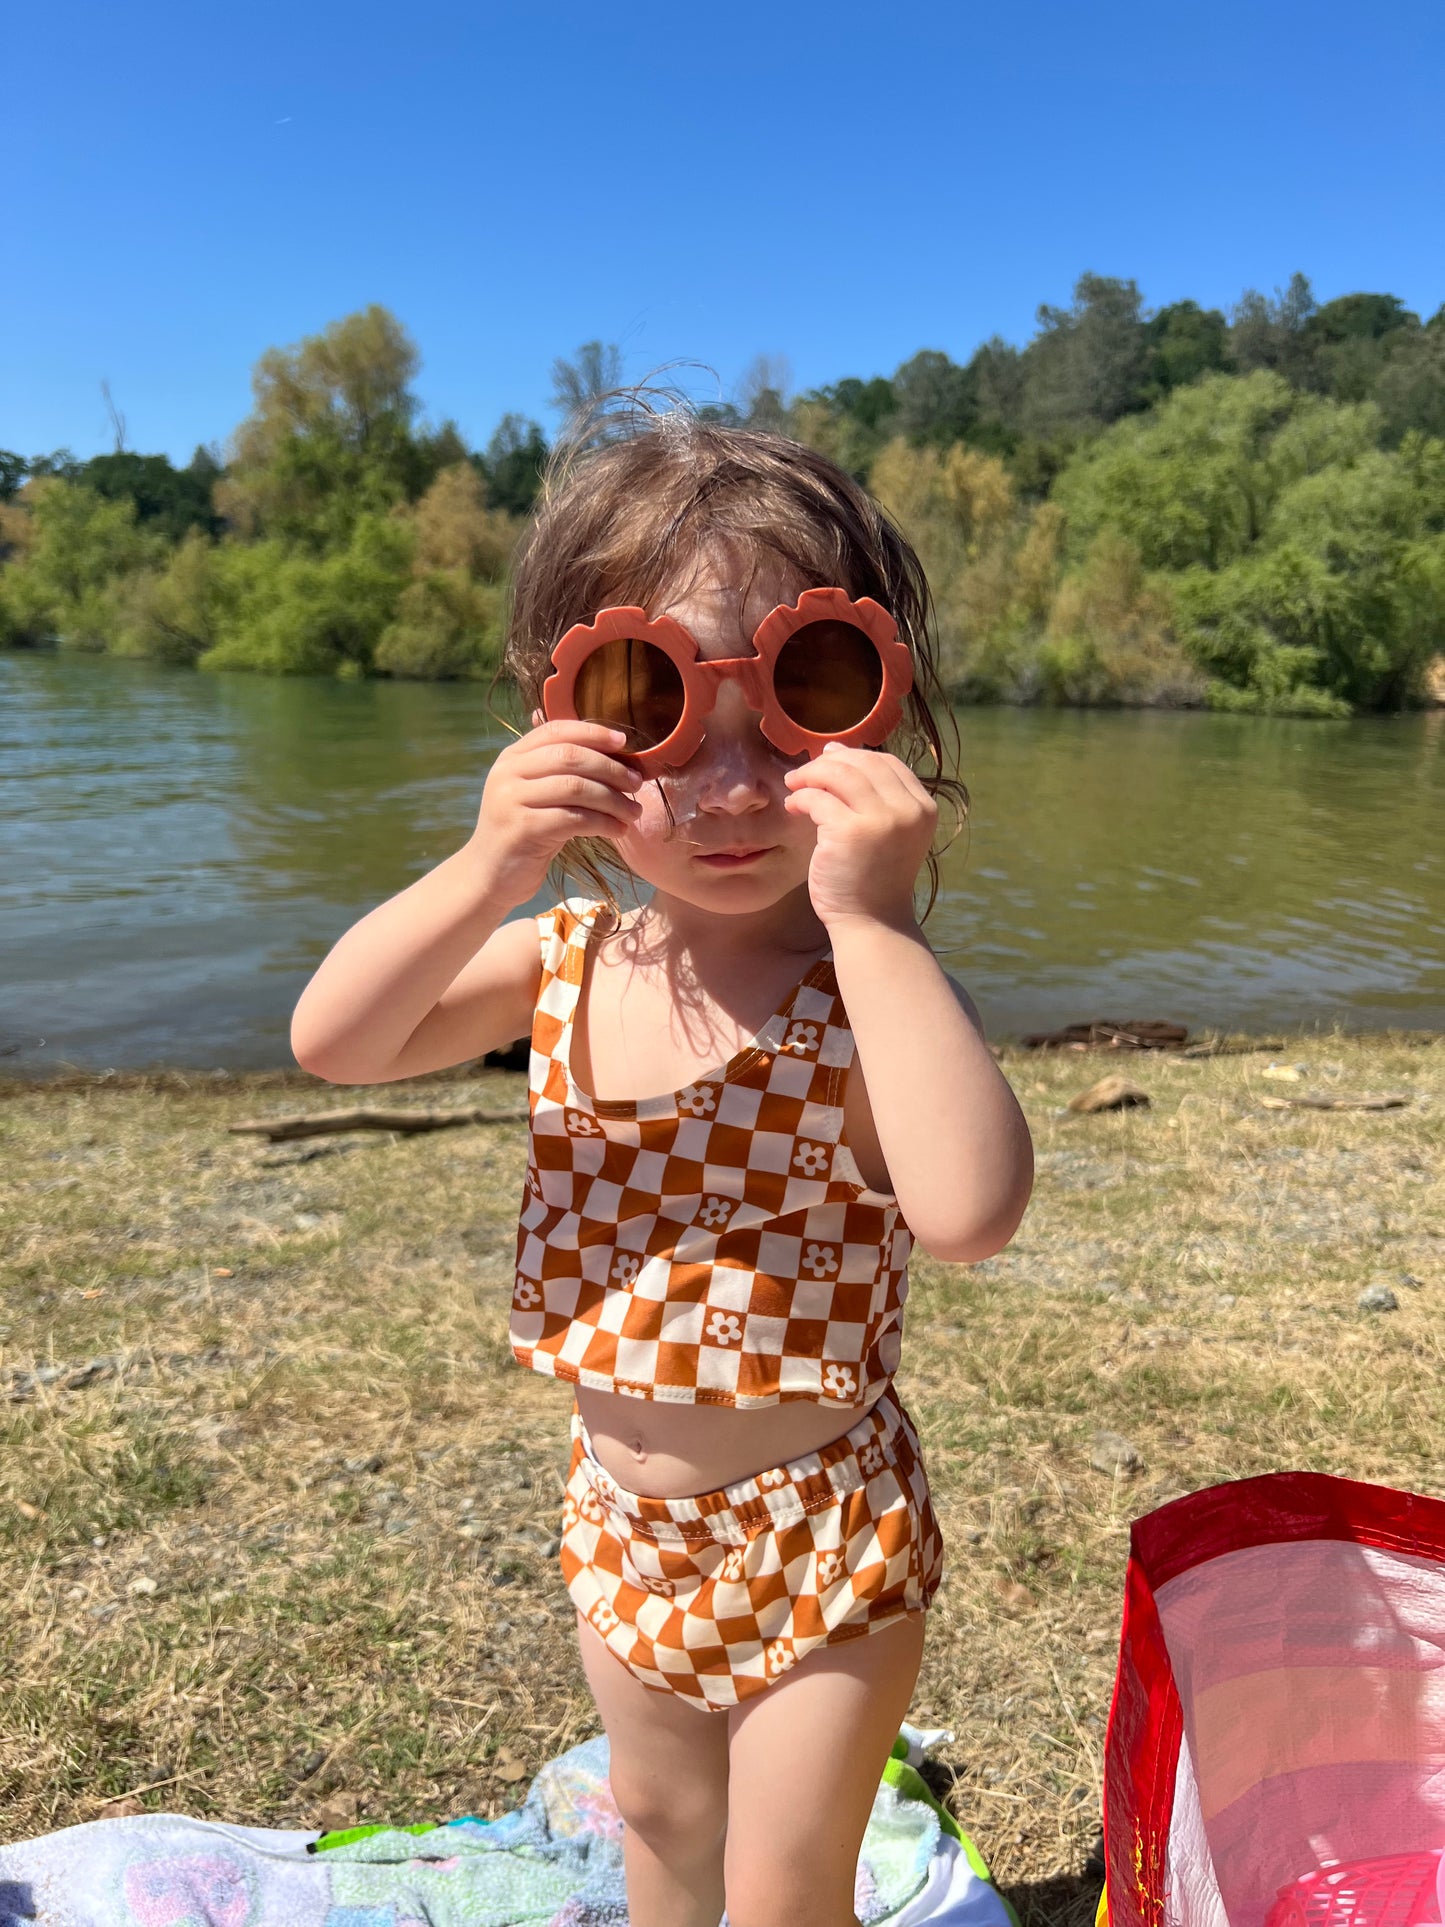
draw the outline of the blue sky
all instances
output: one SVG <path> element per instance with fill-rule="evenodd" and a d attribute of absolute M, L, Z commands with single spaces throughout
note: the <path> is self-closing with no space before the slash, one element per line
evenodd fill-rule
<path fill-rule="evenodd" d="M 891 369 L 923 345 L 964 358 L 990 333 L 1026 340 L 1039 301 L 1064 303 L 1080 270 L 1135 277 L 1152 307 L 1186 296 L 1227 308 L 1248 284 L 1270 290 L 1303 268 L 1322 299 L 1359 288 L 1394 291 L 1425 315 L 1444 302 L 1445 12 L 1435 0 L 1346 7 L 1341 0 L 1222 0 L 1186 8 L 1122 0 L 898 1 L 737 0 L 726 8 L 567 0 L 381 7 L 372 0 L 256 0 L 242 9 L 163 0 L 57 0 L 9 12 L 4 38 L 7 203 L 0 229 L 0 447 L 96 453 L 111 444 L 99 383 L 108 378 L 134 447 L 186 459 L 198 441 L 222 440 L 246 410 L 256 355 L 374 300 L 391 306 L 419 342 L 425 408 L 483 442 L 505 409 L 549 416 L 551 360 L 593 337 L 618 341 L 630 378 L 678 356 L 712 364 L 726 393 L 758 352 L 786 358 L 796 387 Z"/>

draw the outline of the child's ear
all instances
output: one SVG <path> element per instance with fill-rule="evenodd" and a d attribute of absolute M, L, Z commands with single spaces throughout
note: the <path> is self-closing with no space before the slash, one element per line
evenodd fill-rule
<path fill-rule="evenodd" d="M 545 720 L 544 711 L 539 707 L 533 710 L 531 714 L 531 722 L 533 727 L 539 727 Z"/>

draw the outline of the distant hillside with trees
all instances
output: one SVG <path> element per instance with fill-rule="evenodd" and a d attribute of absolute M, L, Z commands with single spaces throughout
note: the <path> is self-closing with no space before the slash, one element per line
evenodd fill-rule
<path fill-rule="evenodd" d="M 1334 717 L 1419 703 L 1445 641 L 1445 307 L 1424 322 L 1392 294 L 1354 293 L 1319 305 L 1301 274 L 1271 299 L 1249 290 L 1229 315 L 1184 300 L 1149 313 L 1134 282 L 1084 274 L 1068 308 L 1040 307 L 1036 334 L 1021 348 L 994 337 L 963 364 L 925 348 L 888 376 L 852 377 L 794 396 L 767 361 L 754 364 L 738 400 L 703 412 L 782 431 L 827 451 L 872 488 L 920 547 L 935 592 L 946 679 L 961 700 L 1192 705 Z M 430 678 L 491 677 L 500 651 L 508 563 L 549 451 L 538 423 L 508 414 L 483 449 L 470 449 L 452 422 L 426 423 L 415 392 L 418 350 L 392 314 L 373 306 L 256 363 L 252 411 L 222 450 L 200 448 L 186 467 L 128 450 L 119 416 L 114 452 L 96 457 L 0 455 L 0 645 L 58 645 L 228 671 Z M 556 406 L 565 417 L 619 384 L 619 351 L 596 341 L 553 367 Z"/>

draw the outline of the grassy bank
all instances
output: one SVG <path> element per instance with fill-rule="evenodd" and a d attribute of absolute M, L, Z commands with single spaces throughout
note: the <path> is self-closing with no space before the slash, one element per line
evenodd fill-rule
<path fill-rule="evenodd" d="M 594 1729 L 553 1554 L 568 1406 L 562 1388 L 511 1367 L 504 1340 L 523 1130 L 511 1124 L 399 1139 L 359 1136 L 275 1146 L 225 1133 L 238 1117 L 348 1101 L 300 1080 L 171 1077 L 0 1089 L 0 1597 L 0 1838 L 144 1807 L 290 1826 L 506 1809 L 542 1760 Z M 1129 1518 L 1191 1487 L 1288 1465 L 1445 1493 L 1438 1401 L 1445 1346 L 1445 1049 L 1439 1041 L 1312 1038 L 1272 1051 L 1198 1059 L 1007 1056 L 1041 1151 L 1037 1199 L 1011 1251 L 978 1268 L 917 1264 L 901 1386 L 920 1423 L 951 1556 L 913 1709 L 918 1722 L 955 1729 L 940 1785 L 1030 1922 L 1082 1922 L 1092 1911 L 1091 1848 Z M 490 1073 L 386 1092 L 389 1103 L 521 1103 L 520 1079 Z M 1062 1111 L 1072 1092 L 1121 1066 L 1152 1094 L 1149 1109 L 1083 1118 Z M 1384 1113 L 1272 1111 L 1263 1100 L 1306 1090 L 1409 1093 L 1409 1106 Z M 1091 1468 L 1096 1430 L 1123 1433 L 1143 1460 L 1130 1477 Z M 1362 1289 L 1388 1285 L 1396 1310 L 1360 1310 Z"/>

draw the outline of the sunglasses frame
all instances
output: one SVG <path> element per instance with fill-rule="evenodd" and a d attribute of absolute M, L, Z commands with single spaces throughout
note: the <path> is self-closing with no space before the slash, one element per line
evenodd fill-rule
<path fill-rule="evenodd" d="M 650 617 L 638 607 L 608 607 L 589 622 L 572 625 L 552 651 L 553 672 L 543 684 L 541 707 L 548 721 L 576 720 L 575 685 L 584 662 L 599 647 L 618 640 L 644 641 L 661 650 L 677 667 L 683 690 L 683 710 L 676 726 L 665 740 L 642 750 L 624 752 L 625 759 L 644 774 L 685 763 L 699 749 L 722 681 L 736 681 L 750 709 L 760 712 L 761 733 L 784 755 L 816 754 L 830 741 L 849 747 L 880 747 L 901 720 L 904 700 L 913 686 L 911 651 L 898 638 L 896 623 L 883 607 L 869 597 L 854 599 L 841 589 L 823 587 L 804 591 L 794 604 L 779 605 L 766 616 L 753 636 L 754 655 L 701 661 L 695 637 L 671 616 Z M 776 698 L 773 677 L 778 654 L 801 628 L 822 621 L 842 621 L 864 632 L 879 654 L 883 685 L 868 715 L 846 730 L 820 733 L 808 730 L 789 717 Z"/>

